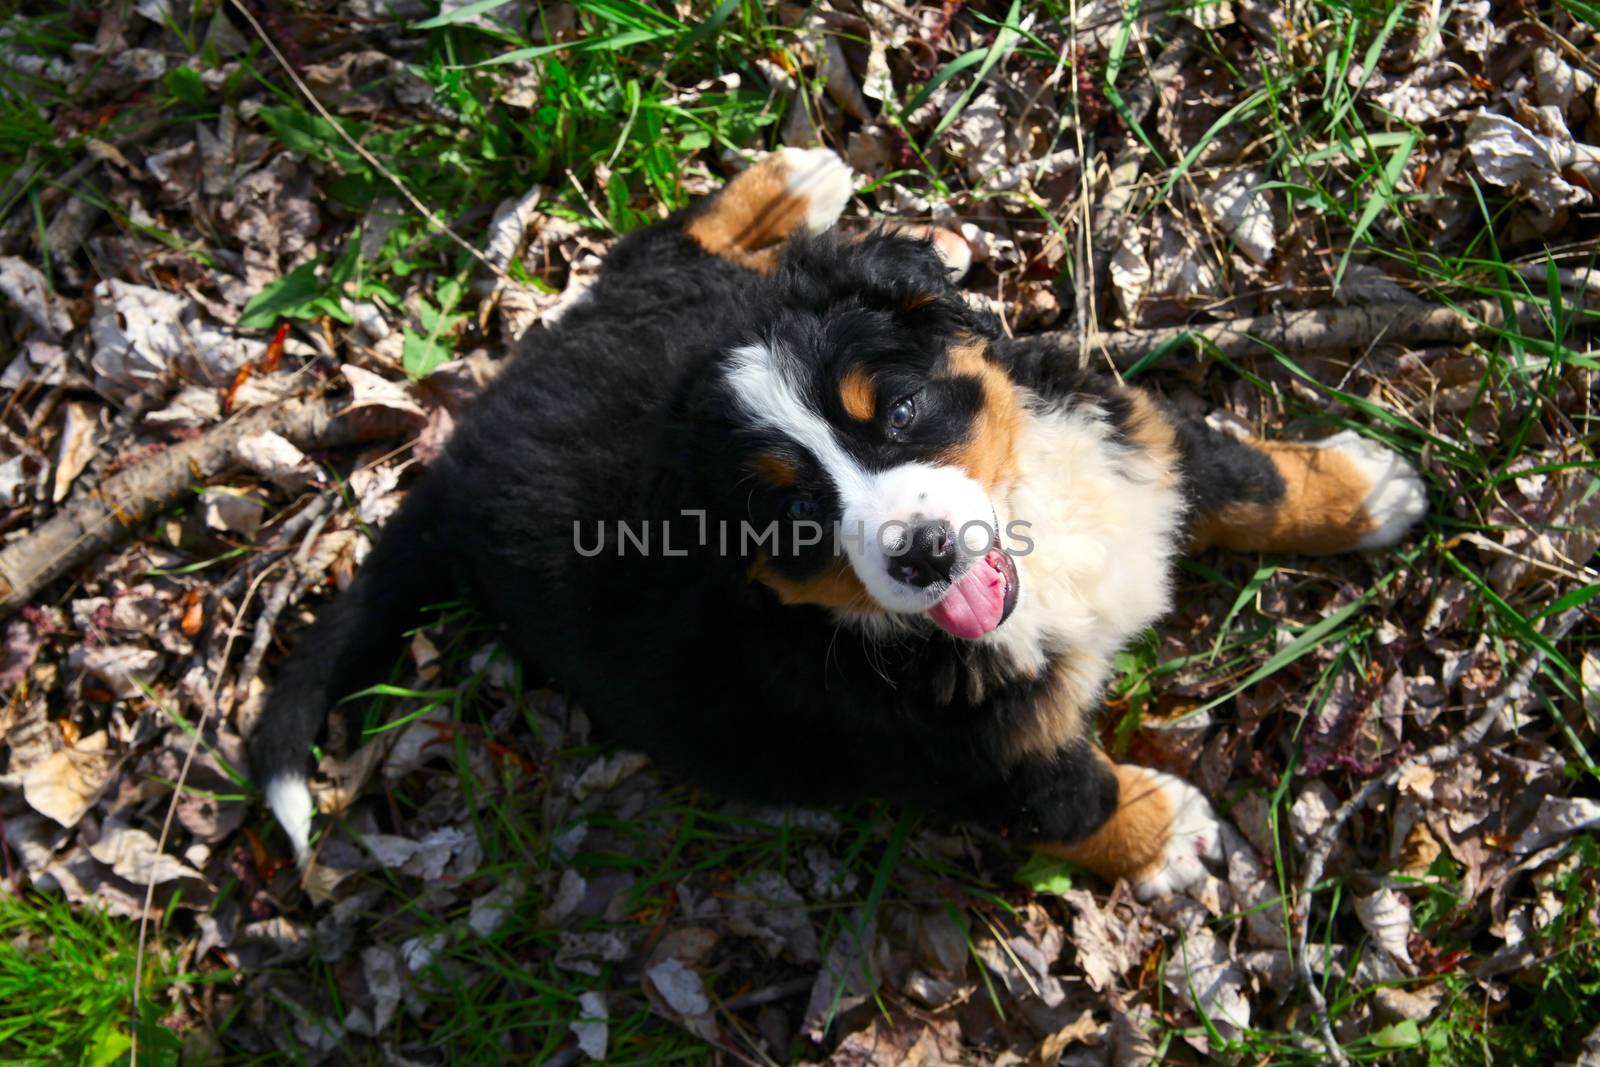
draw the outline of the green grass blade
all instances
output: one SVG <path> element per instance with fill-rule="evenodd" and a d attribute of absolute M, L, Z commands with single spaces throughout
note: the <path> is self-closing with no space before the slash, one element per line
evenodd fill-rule
<path fill-rule="evenodd" d="M 1460 574 L 1473 584 L 1514 632 L 1517 637 L 1543 653 L 1545 657 L 1571 679 L 1582 685 L 1581 675 L 1549 640 L 1472 569 L 1463 564 L 1453 553 L 1446 549 L 1441 552 L 1445 560 Z"/>
<path fill-rule="evenodd" d="M 1207 662 L 1214 662 L 1221 649 L 1233 620 L 1246 604 L 1252 600 L 1263 586 L 1279 569 L 1275 563 L 1258 568 L 1242 588 L 1226 614 L 1217 627 L 1217 637 Z"/>
<path fill-rule="evenodd" d="M 967 87 L 941 119 L 927 139 L 930 144 L 937 141 L 956 120 L 981 86 L 988 74 L 1015 46 L 1020 34 L 1017 28 L 1021 7 L 1021 0 L 1013 0 L 1002 28 L 997 34 L 984 57 L 983 63 L 971 84 Z"/>
<path fill-rule="evenodd" d="M 1226 702 L 1245 690 L 1283 669 L 1330 639 L 1350 619 L 1366 606 L 1387 582 L 1387 576 L 1357 599 L 1335 611 L 1318 622 L 1306 628 L 1289 644 L 1274 654 L 1269 660 L 1224 694 L 1208 701 L 1185 713 L 1184 718 L 1199 714 Z"/>
<path fill-rule="evenodd" d="M 908 113 L 914 111 L 927 101 L 940 86 L 962 71 L 984 60 L 988 53 L 983 50 L 973 50 L 958 57 L 938 70 L 911 99 L 905 106 L 904 110 Z"/>
<path fill-rule="evenodd" d="M 609 35 L 516 49 L 458 69 L 477 69 L 541 58 L 561 52 L 582 53 L 625 50 L 636 45 L 662 40 L 677 35 L 677 29 L 663 28 L 659 29 L 635 29 Z"/>
<path fill-rule="evenodd" d="M 1391 156 L 1385 168 L 1376 194 L 1367 201 L 1336 270 L 1332 285 L 1334 292 L 1338 291 L 1351 256 L 1378 215 L 1385 209 L 1391 207 L 1395 188 L 1421 138 L 1419 133 L 1412 131 Z"/>
<path fill-rule="evenodd" d="M 415 23 L 413 28 L 425 30 L 449 26 L 464 22 L 477 16 L 506 5 L 513 0 L 476 0 L 449 12 Z"/>

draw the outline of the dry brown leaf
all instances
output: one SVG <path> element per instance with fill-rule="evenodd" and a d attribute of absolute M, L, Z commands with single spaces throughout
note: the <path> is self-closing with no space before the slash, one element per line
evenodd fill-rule
<path fill-rule="evenodd" d="M 700 1016 L 710 1012 L 710 1003 L 705 994 L 703 983 L 699 975 L 684 964 L 680 959 L 668 958 L 645 972 L 651 986 L 671 1010 L 682 1016 Z"/>
<path fill-rule="evenodd" d="M 349 809 L 381 763 L 388 746 L 386 737 L 381 736 L 342 759 L 326 754 L 317 766 L 317 773 L 308 784 L 318 811 L 328 814 L 339 814 Z M 307 566 L 308 573 L 320 573 L 321 569 L 313 564 Z"/>
<path fill-rule="evenodd" d="M 579 994 L 580 1016 L 568 1025 L 575 1037 L 579 1050 L 592 1060 L 604 1061 L 608 1047 L 608 1009 L 605 994 L 591 990 Z"/>
<path fill-rule="evenodd" d="M 52 476 L 51 500 L 58 504 L 66 498 L 72 484 L 94 456 L 99 443 L 99 409 L 84 403 L 72 402 L 67 404 L 58 441 Z"/>
<path fill-rule="evenodd" d="M 1260 189 L 1267 176 L 1260 171 L 1252 169 L 1233 170 L 1211 185 L 1203 192 L 1201 200 L 1215 222 L 1254 263 L 1264 265 L 1274 256 L 1277 241 L 1274 202 L 1274 194 Z"/>
<path fill-rule="evenodd" d="M 728 906 L 728 927 L 733 934 L 758 940 L 769 956 L 785 954 L 795 963 L 815 963 L 819 957 L 820 947 L 815 929 L 807 912 L 804 898 L 781 874 L 764 869 L 741 879 Z"/>
<path fill-rule="evenodd" d="M 1073 889 L 1062 895 L 1076 916 L 1072 920 L 1070 943 L 1076 951 L 1078 965 L 1083 969 L 1090 987 L 1099 993 L 1120 986 L 1120 978 L 1143 961 L 1145 954 L 1155 942 L 1156 936 L 1145 921 L 1147 914 L 1141 906 L 1125 900 L 1102 908 L 1091 894 L 1083 890 Z"/>
<path fill-rule="evenodd" d="M 163 430 L 200 428 L 217 422 L 222 416 L 221 396 L 216 389 L 189 386 L 182 389 L 163 407 L 148 411 L 142 417 L 143 424 L 150 428 Z"/>
<path fill-rule="evenodd" d="M 1480 110 L 1473 118 L 1466 131 L 1468 149 L 1479 172 L 1487 181 L 1524 195 L 1545 218 L 1553 218 L 1561 208 L 1593 199 L 1587 189 L 1571 184 L 1561 174 L 1566 167 L 1577 165 L 1600 165 L 1600 149 L 1574 141 L 1570 137 L 1550 136 L 1530 130 L 1512 118 Z M 1539 109 L 1546 114 L 1554 109 Z"/>
<path fill-rule="evenodd" d="M 531 240 L 530 228 L 539 217 L 537 209 L 543 195 L 542 187 L 534 186 L 520 198 L 503 200 L 496 209 L 485 239 L 485 256 L 498 267 L 505 268 L 518 258 Z"/>
<path fill-rule="evenodd" d="M 1567 798 L 1548 796 L 1543 798 L 1532 822 L 1509 847 L 1512 853 L 1527 854 L 1552 845 L 1575 833 L 1600 827 L 1600 801 L 1578 797 Z"/>
<path fill-rule="evenodd" d="M 1354 897 L 1354 907 L 1358 918 L 1380 947 L 1409 974 L 1415 968 L 1408 947 L 1413 928 L 1410 906 L 1405 897 L 1389 888 L 1383 888 L 1372 894 Z"/>
<path fill-rule="evenodd" d="M 266 432 L 238 440 L 234 450 L 242 464 L 289 492 L 297 492 L 319 477 L 318 470 L 297 447 L 280 435 L 272 432 Z"/>
<path fill-rule="evenodd" d="M 631 940 L 616 928 L 598 931 L 586 932 L 562 931 L 558 937 L 558 949 L 555 959 L 556 967 L 593 976 L 601 974 L 600 963 L 621 961 L 632 953 Z"/>
<path fill-rule="evenodd" d="M 835 1017 L 863 1003 L 880 984 L 880 975 L 868 962 L 877 938 L 876 915 L 869 917 L 861 907 L 853 911 L 841 925 L 813 984 L 801 1027 L 803 1033 L 815 1041 L 821 1041 Z"/>
<path fill-rule="evenodd" d="M 1249 975 L 1236 961 L 1230 947 L 1200 922 L 1189 926 L 1172 949 L 1163 976 L 1168 990 L 1197 1012 L 1203 1014 L 1219 1032 L 1230 1039 L 1249 1026 L 1252 1015 Z M 1203 1034 L 1189 1037 L 1189 1041 L 1203 1052 L 1208 1051 Z"/>
<path fill-rule="evenodd" d="M 216 486 L 202 490 L 199 501 L 199 512 L 206 528 L 246 538 L 252 537 L 259 528 L 266 514 L 264 501 L 253 494 Z"/>
<path fill-rule="evenodd" d="M 162 654 L 154 649 L 124 644 L 100 645 L 81 651 L 81 664 L 86 674 L 101 683 L 117 698 L 127 699 L 143 695 L 147 689 L 160 673 L 164 660 Z"/>
<path fill-rule="evenodd" d="M 374 944 L 362 950 L 361 960 L 367 1003 L 352 1007 L 344 1022 L 347 1031 L 372 1037 L 382 1034 L 393 1020 L 401 1001 L 403 980 L 401 976 L 399 956 L 392 947 Z"/>
<path fill-rule="evenodd" d="M 499 882 L 488 894 L 475 897 L 470 906 L 468 925 L 473 932 L 481 937 L 488 937 L 501 927 L 514 912 L 525 888 L 521 877 L 513 876 Z"/>
<path fill-rule="evenodd" d="M 51 290 L 44 276 L 37 268 L 23 260 L 12 256 L 0 256 L 0 293 L 48 340 L 60 340 L 73 329 L 73 322 L 64 304 Z"/>
<path fill-rule="evenodd" d="M 1029 1058 L 1029 1063 L 1038 1067 L 1054 1067 L 1059 1064 L 1066 1049 L 1073 1044 L 1098 1044 L 1104 1037 L 1105 1024 L 1095 1022 L 1093 1010 L 1085 1008 L 1075 1020 L 1046 1037 Z"/>
<path fill-rule="evenodd" d="M 875 1018 L 863 1029 L 849 1034 L 841 1041 L 828 1060 L 830 1067 L 922 1067 L 962 1062 L 960 1025 L 954 1018 L 912 1019 L 898 1017 L 889 1021 Z"/>
<path fill-rule="evenodd" d="M 598 758 L 586 768 L 573 785 L 573 797 L 580 801 L 596 793 L 611 790 L 621 782 L 649 765 L 648 758 L 639 753 L 622 751 Z"/>
<path fill-rule="evenodd" d="M 406 386 L 389 380 L 368 370 L 347 363 L 340 366 L 340 371 L 351 385 L 353 396 L 348 410 L 375 409 L 385 413 L 415 420 L 418 427 L 426 420 L 426 412 L 412 397 Z"/>
<path fill-rule="evenodd" d="M 158 884 L 182 878 L 202 880 L 200 872 L 158 850 L 156 838 L 150 833 L 114 819 L 102 826 L 99 838 L 87 847 L 96 860 L 109 866 L 116 875 L 130 882 L 141 885 L 151 882 Z"/>

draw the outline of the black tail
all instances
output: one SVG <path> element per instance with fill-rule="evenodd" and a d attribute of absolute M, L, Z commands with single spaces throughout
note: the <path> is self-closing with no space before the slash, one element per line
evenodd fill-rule
<path fill-rule="evenodd" d="M 436 544 L 438 493 L 433 479 L 425 478 L 411 490 L 400 510 L 389 522 L 351 587 L 321 611 L 279 670 L 265 708 L 247 743 L 252 773 L 302 861 L 307 853 L 313 805 L 307 785 L 311 750 L 332 708 L 345 697 L 382 679 L 396 659 L 399 636 L 417 622 L 420 608 L 454 595 L 453 573 L 446 552 Z"/>

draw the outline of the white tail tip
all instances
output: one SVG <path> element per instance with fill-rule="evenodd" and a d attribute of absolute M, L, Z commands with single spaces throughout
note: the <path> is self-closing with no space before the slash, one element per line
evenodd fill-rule
<path fill-rule="evenodd" d="M 290 774 L 275 779 L 267 784 L 265 793 L 268 804 L 293 845 L 297 863 L 303 866 L 309 854 L 309 843 L 312 819 L 316 809 L 304 775 Z"/>

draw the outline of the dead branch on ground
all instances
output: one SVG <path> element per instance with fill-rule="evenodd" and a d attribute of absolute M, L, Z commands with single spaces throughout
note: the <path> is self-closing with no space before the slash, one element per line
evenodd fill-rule
<path fill-rule="evenodd" d="M 108 478 L 104 483 L 71 501 L 27 535 L 0 551 L 0 619 L 11 615 L 53 581 L 87 559 L 114 546 L 140 526 L 147 517 L 172 503 L 190 486 L 210 480 L 238 466 L 237 447 L 241 440 L 274 431 L 302 449 L 330 448 L 391 436 L 394 427 L 378 420 L 340 415 L 344 403 L 311 396 L 248 412 Z"/>
<path fill-rule="evenodd" d="M 1070 364 L 1092 366 L 1102 362 L 1123 372 L 1162 347 L 1194 342 L 1229 358 L 1248 358 L 1265 355 L 1275 349 L 1291 359 L 1343 349 L 1361 351 L 1377 343 L 1397 343 L 1411 346 L 1484 340 L 1507 328 L 1501 304 L 1488 300 L 1467 302 L 1455 307 L 1400 302 L 1287 310 L 1212 324 L 1089 334 L 1087 354 L 1077 333 L 1070 331 L 1051 331 L 1036 338 L 1051 343 Z M 1538 328 L 1536 309 L 1523 305 L 1512 328 L 1527 332 Z"/>

